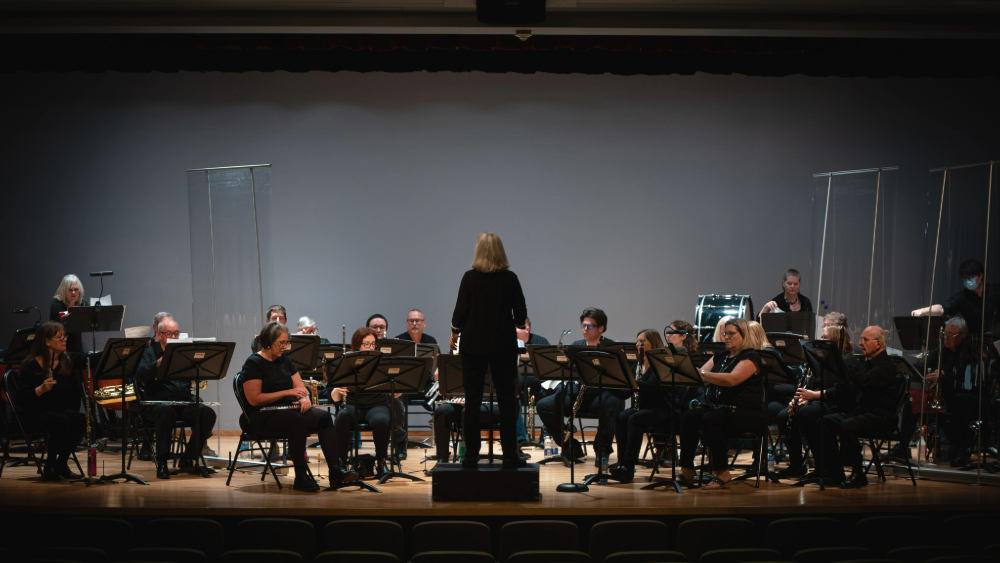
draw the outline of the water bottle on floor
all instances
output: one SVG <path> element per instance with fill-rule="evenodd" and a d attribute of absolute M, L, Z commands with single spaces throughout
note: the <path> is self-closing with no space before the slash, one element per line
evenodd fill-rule
<path fill-rule="evenodd" d="M 550 436 L 546 436 L 544 444 L 544 458 L 552 457 L 556 456 L 554 441 Z"/>
<path fill-rule="evenodd" d="M 604 475 L 608 475 L 609 467 L 608 458 L 605 456 L 601 458 L 600 468 L 600 472 Z M 603 477 L 599 480 L 601 484 L 608 484 L 607 478 Z"/>
<path fill-rule="evenodd" d="M 466 445 L 464 440 L 460 440 L 458 446 L 458 457 L 457 462 L 459 463 L 463 462 L 466 454 Z"/>
<path fill-rule="evenodd" d="M 775 472 L 775 459 L 773 450 L 770 448 L 768 448 L 767 467 L 767 474 L 770 475 Z"/>

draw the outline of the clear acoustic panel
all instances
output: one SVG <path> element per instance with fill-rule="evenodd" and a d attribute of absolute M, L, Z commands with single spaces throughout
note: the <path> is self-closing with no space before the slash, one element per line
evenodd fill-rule
<path fill-rule="evenodd" d="M 928 278 L 922 306 L 946 305 L 954 296 L 974 294 L 963 285 L 962 264 L 974 260 L 984 267 L 984 283 L 987 292 L 995 292 L 1000 278 L 1000 262 L 997 244 L 1000 239 L 1000 215 L 997 204 L 996 169 L 990 162 L 976 165 L 960 165 L 931 171 L 929 236 L 925 260 Z M 979 438 L 994 439 L 996 429 L 983 436 L 975 435 L 974 429 L 964 428 L 967 422 L 958 425 L 947 422 L 963 419 L 958 402 L 949 406 L 948 394 L 943 394 L 934 408 L 923 409 L 918 428 L 926 428 L 918 458 L 925 478 L 940 474 L 948 478 L 974 478 L 980 473 L 980 467 L 952 468 L 951 461 L 972 442 L 972 458 L 975 462 Z M 996 349 L 991 349 L 995 337 L 997 318 L 982 313 L 963 315 L 958 311 L 946 310 L 945 315 L 962 316 L 969 330 L 965 343 L 971 356 L 969 364 L 948 387 L 951 395 L 960 393 L 978 397 L 985 410 L 981 413 L 976 409 L 974 420 L 982 420 L 986 428 L 995 426 L 994 415 L 989 415 L 991 383 L 988 373 L 995 372 Z M 927 351 L 954 343 L 944 341 L 941 328 L 928 335 Z M 937 362 L 926 364 L 919 358 L 916 366 L 922 374 L 938 370 Z M 920 390 L 930 399 L 937 391 L 928 384 Z"/>
<path fill-rule="evenodd" d="M 866 326 L 875 325 L 891 331 L 894 312 L 896 202 L 897 169 L 893 168 L 815 174 L 813 180 L 813 244 L 810 279 L 803 279 L 803 292 L 811 297 L 818 316 L 833 312 L 846 314 L 852 342 L 856 344 L 861 332 Z M 818 336 L 822 331 L 822 319 L 817 319 Z"/>
<path fill-rule="evenodd" d="M 192 337 L 214 337 L 219 341 L 236 343 L 236 352 L 225 380 L 212 384 L 204 394 L 221 403 L 218 420 L 222 429 L 238 429 L 239 408 L 233 397 L 232 380 L 251 351 L 252 340 L 262 326 L 264 288 L 262 263 L 266 264 L 269 253 L 269 216 L 270 168 L 231 168 L 188 171 L 188 185 L 191 237 L 193 312 Z"/>

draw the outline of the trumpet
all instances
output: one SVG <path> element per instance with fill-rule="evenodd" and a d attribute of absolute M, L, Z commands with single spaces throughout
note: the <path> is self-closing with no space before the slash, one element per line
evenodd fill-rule
<path fill-rule="evenodd" d="M 94 392 L 94 396 L 95 402 L 100 405 L 107 405 L 121 402 L 123 389 L 121 385 L 115 386 L 107 386 L 101 387 Z M 125 402 L 135 401 L 136 397 L 133 384 L 128 384 L 124 386 Z"/>
<path fill-rule="evenodd" d="M 197 390 L 203 391 L 207 389 L 209 382 L 208 380 L 203 380 L 196 382 L 191 380 L 190 387 L 190 392 L 194 392 Z M 197 388 L 195 387 L 197 383 Z"/>

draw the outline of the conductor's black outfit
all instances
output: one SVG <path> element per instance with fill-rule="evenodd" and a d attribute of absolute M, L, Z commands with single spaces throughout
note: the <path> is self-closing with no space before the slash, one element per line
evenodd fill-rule
<path fill-rule="evenodd" d="M 158 369 L 157 360 L 163 356 L 163 349 L 159 342 L 155 342 L 144 350 L 140 364 L 136 371 L 136 379 L 141 389 L 141 399 L 151 401 L 176 401 L 193 403 L 188 405 L 148 405 L 143 408 L 143 415 L 155 427 L 156 451 L 158 464 L 163 468 L 169 457 L 171 435 L 178 419 L 192 426 L 192 433 L 183 456 L 190 461 L 198 458 L 206 441 L 212 432 L 216 421 L 215 411 L 210 407 L 193 404 L 194 397 L 190 389 L 191 381 L 159 381 L 155 379 Z M 196 425 L 200 434 L 195 436 L 193 431 Z M 201 417 L 195 424 L 196 415 Z"/>
<path fill-rule="evenodd" d="M 461 355 L 466 402 L 463 414 L 463 433 L 468 452 L 463 463 L 468 467 L 476 463 L 480 446 L 480 408 L 482 403 L 486 372 L 490 370 L 498 404 L 500 419 L 500 437 L 505 466 L 518 466 L 517 429 L 518 406 L 516 389 L 518 373 L 516 328 L 524 328 L 527 315 L 525 300 L 517 275 L 507 270 L 490 273 L 468 270 L 463 277 L 451 323 L 453 334 L 461 334 Z"/>
<path fill-rule="evenodd" d="M 20 419 L 29 433 L 45 433 L 49 435 L 47 445 L 47 457 L 44 471 L 47 479 L 50 475 L 71 476 L 66 462 L 85 434 L 86 426 L 86 415 L 80 411 L 80 386 L 73 374 L 72 364 L 64 353 L 52 376 L 58 383 L 49 391 L 37 396 L 35 389 L 47 379 L 47 371 L 32 356 L 22 364 L 14 377 L 16 385 L 16 402 Z"/>

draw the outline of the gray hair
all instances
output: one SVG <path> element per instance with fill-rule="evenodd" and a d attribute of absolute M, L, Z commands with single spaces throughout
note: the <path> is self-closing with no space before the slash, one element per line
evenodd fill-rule
<path fill-rule="evenodd" d="M 874 340 L 880 343 L 883 348 L 887 348 L 887 338 L 885 330 L 880 327 L 876 326 L 872 326 L 868 328 L 872 328 L 875 329 L 875 336 Z"/>
<path fill-rule="evenodd" d="M 76 304 L 78 306 L 83 303 L 84 295 L 84 288 L 79 278 L 76 275 L 70 274 L 64 277 L 58 287 L 55 293 L 54 298 L 58 299 L 65 304 L 68 304 L 66 295 L 72 283 L 77 283 L 80 291 L 79 300 Z"/>
<path fill-rule="evenodd" d="M 313 326 L 317 323 L 314 320 L 307 316 L 303 316 L 298 320 L 297 325 L 297 330 L 301 330 L 306 327 Z"/>
<path fill-rule="evenodd" d="M 175 320 L 169 315 L 166 316 L 161 318 L 157 321 L 156 328 L 157 331 L 162 331 L 162 330 L 164 326 L 165 320 L 169 319 L 170 320 Z"/>
<path fill-rule="evenodd" d="M 957 327 L 959 331 L 963 334 L 968 335 L 968 326 L 966 322 L 963 317 L 959 316 L 954 316 L 946 321 L 945 326 L 953 326 Z"/>
<path fill-rule="evenodd" d="M 152 325 L 154 329 L 158 330 L 160 322 L 165 318 L 173 318 L 171 313 L 165 312 L 158 312 L 154 317 Z"/>

